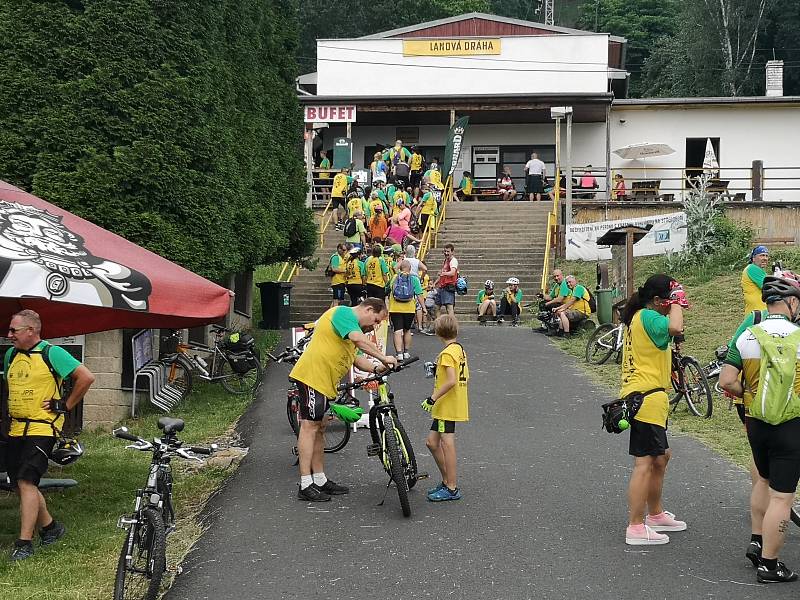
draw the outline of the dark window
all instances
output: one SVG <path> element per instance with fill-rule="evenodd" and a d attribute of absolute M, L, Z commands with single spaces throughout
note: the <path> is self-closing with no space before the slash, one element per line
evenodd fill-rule
<path fill-rule="evenodd" d="M 207 344 L 207 331 L 205 326 L 197 326 L 199 327 L 190 328 L 188 331 L 188 338 L 189 342 L 203 344 Z"/>
<path fill-rule="evenodd" d="M 419 141 L 419 127 L 413 126 L 396 127 L 396 139 L 400 139 L 406 147 L 415 144 Z"/>
<path fill-rule="evenodd" d="M 686 178 L 698 177 L 701 174 L 706 150 L 707 140 L 710 139 L 716 156 L 717 162 L 721 164 L 720 153 L 720 137 L 713 138 L 704 137 L 700 138 L 686 138 L 686 149 L 685 156 Z"/>

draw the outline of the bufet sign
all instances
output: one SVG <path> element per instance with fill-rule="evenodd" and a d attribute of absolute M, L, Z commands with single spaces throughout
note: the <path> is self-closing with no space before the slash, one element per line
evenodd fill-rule
<path fill-rule="evenodd" d="M 305 115 L 304 119 L 306 123 L 321 122 L 331 123 L 356 122 L 356 105 L 307 105 L 305 108 Z"/>

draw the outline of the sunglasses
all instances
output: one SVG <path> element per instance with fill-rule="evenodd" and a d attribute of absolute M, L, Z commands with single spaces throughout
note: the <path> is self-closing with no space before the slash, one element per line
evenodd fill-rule
<path fill-rule="evenodd" d="M 9 327 L 8 332 L 12 334 L 15 334 L 26 329 L 33 329 L 33 327 L 29 326 L 24 326 L 26 327 L 13 328 Z"/>

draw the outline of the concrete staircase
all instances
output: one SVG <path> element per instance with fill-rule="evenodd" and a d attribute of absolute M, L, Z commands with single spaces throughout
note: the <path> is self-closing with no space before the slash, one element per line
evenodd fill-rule
<path fill-rule="evenodd" d="M 459 264 L 460 274 L 468 279 L 469 291 L 466 296 L 457 296 L 456 313 L 460 322 L 466 325 L 477 324 L 475 297 L 488 278 L 494 281 L 496 296 L 499 302 L 499 292 L 504 289 L 506 278 L 517 277 L 520 281 L 520 288 L 523 292 L 523 303 L 533 301 L 540 287 L 546 237 L 547 215 L 552 206 L 550 202 L 463 202 L 448 204 L 446 219 L 439 235 L 438 248 L 431 250 L 425 260 L 426 264 L 432 272 L 438 272 L 443 262 L 442 249 L 445 243 L 453 243 Z"/>
<path fill-rule="evenodd" d="M 447 217 L 439 236 L 439 247 L 431 249 L 424 261 L 432 273 L 438 272 L 443 262 L 442 250 L 444 243 L 453 243 L 459 263 L 459 272 L 469 280 L 469 293 L 465 296 L 457 296 L 456 311 L 460 322 L 466 325 L 478 324 L 475 309 L 475 296 L 488 278 L 496 282 L 496 293 L 502 290 L 508 277 L 518 277 L 524 295 L 523 303 L 534 300 L 540 285 L 544 253 L 547 215 L 552 205 L 548 202 L 531 203 L 527 202 L 502 203 L 498 202 L 462 202 L 450 204 L 447 209 Z M 293 279 L 291 318 L 292 325 L 299 325 L 314 320 L 329 307 L 331 299 L 329 279 L 324 276 L 324 270 L 339 241 L 343 239 L 342 233 L 331 226 L 326 233 L 323 248 L 318 248 L 314 256 L 319 260 L 315 271 L 300 271 Z M 316 219 L 322 214 L 318 210 Z"/>

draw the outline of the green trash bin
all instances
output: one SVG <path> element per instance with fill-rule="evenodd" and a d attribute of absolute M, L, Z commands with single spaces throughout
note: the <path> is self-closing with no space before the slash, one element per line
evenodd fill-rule
<path fill-rule="evenodd" d="M 612 323 L 612 289 L 599 289 L 594 292 L 597 306 L 597 315 L 598 323 L 601 324 Z"/>
<path fill-rule="evenodd" d="M 256 284 L 260 291 L 262 311 L 262 320 L 259 324 L 259 328 L 263 329 L 274 330 L 289 329 L 291 300 L 290 300 L 292 284 L 285 282 L 263 282 Z"/>

